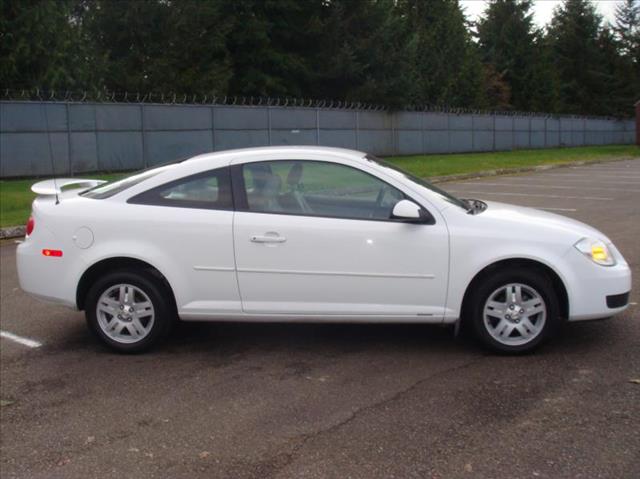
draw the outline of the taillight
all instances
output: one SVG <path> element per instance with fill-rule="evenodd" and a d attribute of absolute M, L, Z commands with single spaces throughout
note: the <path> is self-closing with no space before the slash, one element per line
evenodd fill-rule
<path fill-rule="evenodd" d="M 35 222 L 33 218 L 33 216 L 30 216 L 26 224 L 26 236 L 30 236 L 33 231 L 35 226 Z"/>

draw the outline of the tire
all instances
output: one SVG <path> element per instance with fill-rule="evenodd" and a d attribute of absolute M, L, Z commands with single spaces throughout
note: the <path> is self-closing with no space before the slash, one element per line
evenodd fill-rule
<path fill-rule="evenodd" d="M 88 325 L 92 332 L 108 347 L 121 353 L 137 353 L 145 351 L 156 345 L 167 336 L 176 317 L 176 311 L 171 291 L 161 280 L 151 273 L 143 270 L 120 270 L 109 273 L 98 279 L 88 291 L 85 304 L 85 314 Z"/>
<path fill-rule="evenodd" d="M 485 346 L 494 351 L 502 353 L 517 354 L 532 352 L 552 336 L 560 321 L 558 296 L 552 285 L 552 281 L 544 273 L 534 269 L 509 270 L 505 269 L 487 274 L 480 281 L 476 281 L 470 296 L 467 310 L 476 336 Z"/>

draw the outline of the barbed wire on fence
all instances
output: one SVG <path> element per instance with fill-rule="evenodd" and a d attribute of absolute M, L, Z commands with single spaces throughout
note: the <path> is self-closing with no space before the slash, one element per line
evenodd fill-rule
<path fill-rule="evenodd" d="M 511 110 L 490 110 L 427 104 L 414 104 L 394 109 L 384 105 L 371 103 L 344 100 L 310 99 L 291 97 L 240 96 L 218 95 L 214 93 L 186 94 L 155 92 L 124 92 L 109 90 L 84 91 L 0 88 L 0 101 L 24 101 L 84 103 L 121 103 L 144 104 L 193 105 L 204 105 L 270 107 L 292 107 L 315 108 L 330 110 L 395 111 L 445 113 L 458 115 L 469 114 L 503 116 L 560 118 L 589 119 L 619 119 L 614 117 L 605 116 L 562 114 L 543 112 L 531 112 Z"/>

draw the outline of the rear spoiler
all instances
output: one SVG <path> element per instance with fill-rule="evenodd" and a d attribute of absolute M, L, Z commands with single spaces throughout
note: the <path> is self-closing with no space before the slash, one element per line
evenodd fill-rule
<path fill-rule="evenodd" d="M 103 180 L 71 178 L 61 178 L 63 179 L 47 180 L 36 183 L 31 187 L 31 191 L 39 195 L 54 195 L 62 193 L 62 188 L 67 186 L 74 185 L 78 188 L 82 188 L 86 189 L 97 186 L 106 182 Z"/>

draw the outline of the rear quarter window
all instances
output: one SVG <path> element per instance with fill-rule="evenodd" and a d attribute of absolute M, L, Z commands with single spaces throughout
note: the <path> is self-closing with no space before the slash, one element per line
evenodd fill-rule
<path fill-rule="evenodd" d="M 161 206 L 204 209 L 218 209 L 224 210 L 233 209 L 233 204 L 229 168 L 225 167 L 200 173 L 182 178 L 159 186 L 137 195 L 129 199 L 127 203 Z"/>

